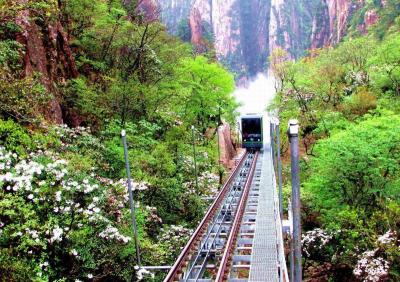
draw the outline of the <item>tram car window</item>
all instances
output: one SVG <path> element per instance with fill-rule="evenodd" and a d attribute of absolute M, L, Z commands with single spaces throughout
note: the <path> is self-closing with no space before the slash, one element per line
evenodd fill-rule
<path fill-rule="evenodd" d="M 241 119 L 242 131 L 242 140 L 243 146 L 244 148 L 253 149 L 258 149 L 262 148 L 263 144 L 263 137 L 262 116 L 260 115 L 251 115 L 247 116 L 243 116 Z"/>

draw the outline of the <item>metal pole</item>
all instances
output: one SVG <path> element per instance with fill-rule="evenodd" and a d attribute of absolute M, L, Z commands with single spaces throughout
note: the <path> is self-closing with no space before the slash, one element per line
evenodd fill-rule
<path fill-rule="evenodd" d="M 276 133 L 277 128 L 276 126 L 278 122 L 279 122 L 277 118 L 274 118 L 274 125 L 273 129 L 274 133 L 274 166 L 276 173 L 277 171 L 277 166 L 278 168 L 277 161 L 277 132 Z"/>
<path fill-rule="evenodd" d="M 137 229 L 135 213 L 135 208 L 133 196 L 131 178 L 129 160 L 128 153 L 128 149 L 126 139 L 126 131 L 122 129 L 121 133 L 124 149 L 124 155 L 126 168 L 129 199 L 130 206 L 131 212 L 132 227 L 134 235 L 136 250 L 137 262 L 139 266 L 141 266 L 140 251 L 139 246 L 139 242 Z"/>
<path fill-rule="evenodd" d="M 274 125 L 272 119 L 270 121 L 270 136 L 271 152 L 273 164 L 274 164 L 275 160 L 273 159 L 275 159 L 274 148 L 274 136 L 273 127 Z M 274 168 L 275 170 L 275 167 Z"/>
<path fill-rule="evenodd" d="M 218 164 L 222 163 L 221 162 L 220 149 L 220 145 L 219 130 L 219 125 L 218 125 L 216 130 L 217 138 L 218 155 Z"/>
<path fill-rule="evenodd" d="M 196 191 L 199 192 L 198 186 L 197 169 L 196 157 L 195 140 L 195 136 L 194 132 L 195 128 L 192 124 L 191 130 L 192 129 L 193 146 L 193 150 L 194 166 L 195 181 L 196 187 Z"/>
<path fill-rule="evenodd" d="M 276 125 L 276 129 L 277 149 L 277 162 L 278 176 L 279 196 L 279 205 L 281 220 L 283 220 L 283 201 L 282 182 L 282 165 L 281 161 L 280 144 L 280 125 L 279 120 L 277 120 Z"/>
<path fill-rule="evenodd" d="M 218 150 L 218 162 L 219 166 L 221 164 L 220 151 L 220 143 L 219 132 L 219 128 L 222 123 L 221 116 L 221 108 L 219 105 L 218 110 L 219 114 L 217 126 L 216 132 L 217 131 Z"/>
<path fill-rule="evenodd" d="M 294 257 L 293 238 L 293 217 L 291 201 L 289 198 L 288 203 L 288 211 L 289 229 L 289 234 L 290 252 L 290 281 L 294 281 Z"/>
<path fill-rule="evenodd" d="M 294 277 L 293 281 L 298 282 L 302 281 L 302 268 L 301 245 L 301 236 L 300 201 L 300 189 L 299 166 L 299 142 L 298 138 L 299 134 L 299 126 L 297 120 L 290 120 L 289 123 L 288 135 L 289 135 L 291 158 L 291 169 L 292 191 L 292 199 L 293 221 L 293 234 L 294 256 Z"/>
<path fill-rule="evenodd" d="M 241 137 L 240 122 L 237 122 L 238 135 L 237 138 L 237 143 L 238 147 L 237 145 L 238 148 L 242 146 L 240 146 L 241 144 L 240 140 L 241 142 L 240 138 L 241 139 L 240 135 Z"/>

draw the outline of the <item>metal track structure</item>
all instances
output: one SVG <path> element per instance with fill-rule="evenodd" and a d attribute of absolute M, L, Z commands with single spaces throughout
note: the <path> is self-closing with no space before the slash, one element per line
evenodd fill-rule
<path fill-rule="evenodd" d="M 190 282 L 197 281 L 202 282 L 221 281 L 237 282 L 266 281 L 289 282 L 284 250 L 284 243 L 282 233 L 282 223 L 280 215 L 279 199 L 273 162 L 273 152 L 271 146 L 265 146 L 263 151 L 254 153 L 247 153 L 242 156 L 237 165 L 204 217 L 163 282 Z"/>
<path fill-rule="evenodd" d="M 245 153 L 239 160 L 236 167 L 227 180 L 201 222 L 191 237 L 174 265 L 171 269 L 164 281 L 213 281 L 219 266 L 219 262 L 226 246 L 228 246 L 227 241 L 231 232 L 237 213 L 247 181 L 254 170 L 257 154 L 249 153 Z"/>
<path fill-rule="evenodd" d="M 248 186 L 248 197 L 246 192 L 243 196 L 243 202 L 246 202 L 245 207 L 241 216 L 240 227 L 231 233 L 232 241 L 230 248 L 225 250 L 226 256 L 223 257 L 220 268 L 215 281 L 243 282 L 280 281 L 289 281 L 285 257 L 281 218 L 280 217 L 279 196 L 276 184 L 275 174 L 273 166 L 271 149 L 266 146 L 257 160 L 256 167 L 254 173 L 249 181 L 252 182 Z"/>
<path fill-rule="evenodd" d="M 235 268 L 237 269 L 242 268 L 240 265 L 234 265 L 234 255 L 238 243 L 238 239 L 248 236 L 252 236 L 250 232 L 250 234 L 246 233 L 253 229 L 252 228 L 248 229 L 247 226 L 247 220 L 243 222 L 244 215 L 251 209 L 251 205 L 249 205 L 247 201 L 249 197 L 251 185 L 252 183 L 255 170 L 255 167 L 257 163 L 258 152 L 257 151 L 256 156 L 251 169 L 247 178 L 244 186 L 244 190 L 237 207 L 237 211 L 232 225 L 232 228 L 227 241 L 227 245 L 224 251 L 215 281 L 227 281 L 232 269 Z M 237 261 L 243 258 L 237 255 L 236 256 Z M 252 220 L 248 223 L 252 224 Z"/>

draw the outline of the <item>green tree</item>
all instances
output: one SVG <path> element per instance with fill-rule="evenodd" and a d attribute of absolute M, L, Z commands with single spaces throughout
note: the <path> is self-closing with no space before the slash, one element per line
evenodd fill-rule
<path fill-rule="evenodd" d="M 373 75 L 373 82 L 376 87 L 384 92 L 388 92 L 388 94 L 394 94 L 400 97 L 400 51 L 399 47 L 400 43 L 400 35 L 396 35 L 389 38 L 382 42 L 377 51 L 376 55 L 372 57 L 369 61 Z"/>
<path fill-rule="evenodd" d="M 400 116 L 389 112 L 383 112 L 381 116 L 372 117 L 351 126 L 333 135 L 329 138 L 318 142 L 316 149 L 316 157 L 311 161 L 312 173 L 311 177 L 305 184 L 305 189 L 312 191 L 318 206 L 325 213 L 329 214 L 328 220 L 334 218 L 336 211 L 342 209 L 347 206 L 366 211 L 370 213 L 378 209 L 382 209 L 389 198 L 399 201 L 400 167 L 400 134 Z"/>
<path fill-rule="evenodd" d="M 234 83 L 233 76 L 229 73 L 217 63 L 209 63 L 205 57 L 199 56 L 193 59 L 184 59 L 181 63 L 179 69 L 179 85 L 182 89 L 182 103 L 177 110 L 178 115 L 188 124 L 196 125 L 204 134 L 208 127 L 215 128 L 222 118 L 228 121 L 234 121 L 235 111 L 237 105 L 232 95 L 234 88 Z"/>

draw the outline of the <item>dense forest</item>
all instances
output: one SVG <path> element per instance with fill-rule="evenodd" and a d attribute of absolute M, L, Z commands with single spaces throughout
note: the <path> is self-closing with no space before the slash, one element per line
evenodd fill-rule
<path fill-rule="evenodd" d="M 216 61 L 214 51 L 199 55 L 196 48 L 168 34 L 161 23 L 137 10 L 137 1 L 100 0 L 0 0 L 0 281 L 162 281 L 163 273 L 150 273 L 137 265 L 126 186 L 124 156 L 120 135 L 122 129 L 126 129 L 132 170 L 141 253 L 142 265 L 171 265 L 207 208 L 204 198 L 217 192 L 225 169 L 218 163 L 216 128 L 224 121 L 234 123 L 238 105 L 232 95 L 235 85 L 234 77 Z M 400 6 L 397 0 L 387 0 L 384 8 L 376 1 L 366 1 L 366 6 L 355 14 L 349 24 L 347 37 L 337 46 L 314 50 L 294 63 L 283 49 L 275 48 L 268 63 L 276 79 L 277 96 L 268 109 L 279 116 L 283 125 L 291 118 L 298 118 L 301 125 L 303 250 L 305 279 L 312 281 L 398 281 L 400 277 Z M 378 9 L 379 21 L 363 36 L 357 30 L 358 23 L 370 7 Z M 288 142 L 282 125 L 282 156 L 287 162 Z M 284 165 L 286 199 L 290 194 L 289 165 Z M 198 186 L 193 169 L 193 143 L 196 147 Z"/>
<path fill-rule="evenodd" d="M 271 67 L 277 79 L 276 86 L 278 93 L 270 109 L 277 112 L 284 125 L 292 117 L 297 117 L 301 123 L 302 160 L 301 164 L 302 176 L 302 205 L 304 266 L 306 277 L 311 281 L 398 281 L 400 277 L 400 123 L 400 4 L 396 1 L 389 1 L 384 9 L 380 10 L 380 21 L 363 37 L 356 33 L 358 20 L 368 7 L 356 14 L 349 28 L 350 34 L 338 46 L 309 51 L 309 55 L 296 62 L 290 61 L 286 52 L 277 48 L 270 57 Z M 282 150 L 287 152 L 288 144 L 285 139 Z M 289 196 L 290 186 L 287 182 L 286 192 Z"/>
<path fill-rule="evenodd" d="M 137 205 L 137 216 L 143 265 L 170 265 L 208 205 L 200 199 L 217 191 L 221 169 L 218 164 L 215 130 L 222 120 L 234 121 L 236 103 L 231 94 L 234 88 L 234 77 L 216 62 L 212 56 L 197 56 L 190 45 L 168 35 L 161 23 L 146 19 L 135 7 L 135 2 L 123 4 L 118 0 L 71 0 L 67 1 L 0 1 L 0 186 L 0 281 L 69 281 L 88 280 L 129 281 L 144 278 L 145 271 L 136 267 L 135 246 L 132 238 L 125 180 L 124 158 L 120 134 L 122 128 L 126 129 Z M 191 125 L 194 129 L 199 180 L 198 187 L 194 183 Z"/>

